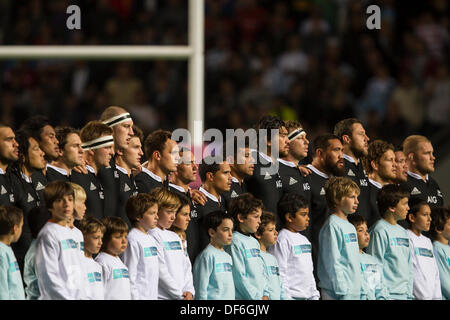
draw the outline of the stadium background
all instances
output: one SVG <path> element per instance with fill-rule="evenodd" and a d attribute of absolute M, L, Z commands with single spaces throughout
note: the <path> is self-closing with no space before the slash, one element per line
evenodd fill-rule
<path fill-rule="evenodd" d="M 249 128 L 265 113 L 277 114 L 285 120 L 298 118 L 307 130 L 310 141 L 318 134 L 331 131 L 335 123 L 341 119 L 355 116 L 362 120 L 371 139 L 381 138 L 398 145 L 407 135 L 416 133 L 428 136 L 432 141 L 437 159 L 433 175 L 442 188 L 446 205 L 450 199 L 450 140 L 449 13 L 449 3 L 445 0 L 416 1 L 384 0 L 372 1 L 350 0 L 205 0 L 205 128 Z M 46 114 L 55 125 L 67 125 L 80 128 L 89 120 L 97 119 L 107 105 L 122 105 L 131 112 L 135 121 L 146 134 L 157 128 L 172 130 L 187 127 L 187 62 L 167 60 L 141 61 L 12 60 L 0 61 L 0 121 L 17 128 L 25 118 L 35 114 Z M 77 1 L 55 0 L 1 0 L 0 5 L 0 45 L 187 45 L 188 0 L 81 0 Z M 66 7 L 76 3 L 81 9 L 81 31 L 71 31 L 66 28 Z M 381 30 L 368 30 L 366 26 L 366 9 L 372 3 L 381 8 Z"/>

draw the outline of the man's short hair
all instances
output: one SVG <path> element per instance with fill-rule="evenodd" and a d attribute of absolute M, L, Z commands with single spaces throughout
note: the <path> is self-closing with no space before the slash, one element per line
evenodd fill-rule
<path fill-rule="evenodd" d="M 200 163 L 198 167 L 198 171 L 201 181 L 204 182 L 206 181 L 206 175 L 209 171 L 210 172 L 214 174 L 220 170 L 220 165 L 222 164 L 214 162 L 214 157 L 210 156 L 203 158 L 201 163 Z"/>
<path fill-rule="evenodd" d="M 147 193 L 139 193 L 136 195 L 134 195 L 128 198 L 125 208 L 126 214 L 132 225 L 135 225 L 138 221 L 138 219 L 143 217 L 144 213 L 151 207 L 158 204 L 158 200 L 153 196 Z"/>
<path fill-rule="evenodd" d="M 237 221 L 238 214 L 245 218 L 251 213 L 258 209 L 264 209 L 263 202 L 255 197 L 250 193 L 244 193 L 236 197 L 231 199 L 230 205 L 229 212 L 233 217 Z"/>
<path fill-rule="evenodd" d="M 102 234 L 104 234 L 106 230 L 106 226 L 102 223 L 102 221 L 97 218 L 90 216 L 86 216 L 81 220 L 79 221 L 77 226 L 83 234 L 84 235 L 92 234 L 100 230 Z"/>
<path fill-rule="evenodd" d="M 353 124 L 358 123 L 362 125 L 362 123 L 359 119 L 355 118 L 348 118 L 340 121 L 335 125 L 333 133 L 343 142 L 342 138 L 344 134 L 345 135 L 352 137 L 353 128 Z"/>
<path fill-rule="evenodd" d="M 378 139 L 373 141 L 368 145 L 368 153 L 366 157 L 364 159 L 364 164 L 365 170 L 369 173 L 373 172 L 373 169 L 371 165 L 372 160 L 373 161 L 378 164 L 380 160 L 383 155 L 389 150 L 390 150 L 394 151 L 394 146 L 390 143 L 387 142 L 383 140 Z"/>
<path fill-rule="evenodd" d="M 301 195 L 291 192 L 283 195 L 277 205 L 278 209 L 278 214 L 283 224 L 287 222 L 285 216 L 288 213 L 290 217 L 295 218 L 296 212 L 300 209 L 309 208 L 309 201 Z"/>
<path fill-rule="evenodd" d="M 133 133 L 132 137 L 138 137 L 141 143 L 143 143 L 144 139 L 144 135 L 142 130 L 136 125 L 132 125 Z"/>
<path fill-rule="evenodd" d="M 418 147 L 419 143 L 426 142 L 431 143 L 430 140 L 426 137 L 422 135 L 411 135 L 406 138 L 405 139 L 402 144 L 404 154 L 407 156 L 411 153 L 415 153 L 418 151 Z"/>
<path fill-rule="evenodd" d="M 271 212 L 267 211 L 263 211 L 261 217 L 261 222 L 255 234 L 262 235 L 266 229 L 267 225 L 271 223 L 276 224 L 276 219 L 275 215 Z"/>
<path fill-rule="evenodd" d="M 313 152 L 314 156 L 316 155 L 316 151 L 319 149 L 323 150 L 324 151 L 331 145 L 330 142 L 332 140 L 340 140 L 336 135 L 332 134 L 324 134 L 316 137 L 313 142 Z"/>
<path fill-rule="evenodd" d="M 162 153 L 164 149 L 166 142 L 171 139 L 172 134 L 171 132 L 166 130 L 159 129 L 155 131 L 154 131 L 147 136 L 144 142 L 144 152 L 147 159 L 151 159 L 154 151 L 158 151 Z"/>
<path fill-rule="evenodd" d="M 267 141 L 271 141 L 271 137 L 270 130 L 274 129 L 278 129 L 279 131 L 284 125 L 285 127 L 285 122 L 280 118 L 276 116 L 266 115 L 261 118 L 255 126 L 256 131 L 257 129 L 258 142 L 259 140 L 259 129 L 264 129 L 268 131 L 267 134 Z"/>
<path fill-rule="evenodd" d="M 74 198 L 74 190 L 69 182 L 58 180 L 50 182 L 45 186 L 44 192 L 44 196 L 45 202 L 47 208 L 53 208 L 53 203 L 57 200 L 61 199 L 65 196 L 72 195 Z"/>
<path fill-rule="evenodd" d="M 398 185 L 392 184 L 388 184 L 383 186 L 379 192 L 377 196 L 377 203 L 380 215 L 381 214 L 383 217 L 390 207 L 394 207 L 404 198 L 409 198 L 409 192 L 402 187 Z"/>
<path fill-rule="evenodd" d="M 166 208 L 179 210 L 178 209 L 180 205 L 180 201 L 179 198 L 176 193 L 170 191 L 163 187 L 157 187 L 150 191 L 149 195 L 154 198 L 156 199 L 158 206 L 158 210 L 162 209 L 160 208 Z"/>
<path fill-rule="evenodd" d="M 80 134 L 79 130 L 76 129 L 72 127 L 66 126 L 59 126 L 55 128 L 56 136 L 56 137 L 58 141 L 58 146 L 62 153 L 63 149 L 64 151 L 65 146 L 67 143 L 68 136 L 71 134 L 75 134 L 79 135 Z"/>
<path fill-rule="evenodd" d="M 210 228 L 216 231 L 217 231 L 217 229 L 225 219 L 229 219 L 234 222 L 232 215 L 226 212 L 220 210 L 216 210 L 209 213 L 205 216 L 203 226 L 207 233 Z"/>
<path fill-rule="evenodd" d="M 442 232 L 446 223 L 447 223 L 448 219 L 450 219 L 450 207 L 433 207 L 435 208 L 431 208 L 431 216 L 432 218 L 430 228 L 430 235 L 433 240 L 436 240 L 438 235 L 437 231 L 438 231 Z"/>
<path fill-rule="evenodd" d="M 80 137 L 82 142 L 88 142 L 106 135 L 112 135 L 113 133 L 113 129 L 108 126 L 100 121 L 94 120 L 89 122 L 81 129 L 80 133 Z"/>
<path fill-rule="evenodd" d="M 107 247 L 114 233 L 119 233 L 121 234 L 128 233 L 128 226 L 127 224 L 122 218 L 118 217 L 110 216 L 112 217 L 106 217 L 101 220 L 105 227 L 105 231 L 103 235 L 103 241 L 101 249 L 101 251 L 104 251 Z"/>
<path fill-rule="evenodd" d="M 19 208 L 14 206 L 6 205 L 8 206 L 0 206 L 0 236 L 3 236 L 12 234 L 14 226 L 19 226 L 23 218 L 23 213 L 22 209 Z"/>
<path fill-rule="evenodd" d="M 330 209 L 335 209 L 339 201 L 344 197 L 349 197 L 354 191 L 358 196 L 360 193 L 360 189 L 354 181 L 347 177 L 343 177 L 331 176 L 327 181 L 324 186 L 325 190 L 325 194 L 327 205 Z"/>

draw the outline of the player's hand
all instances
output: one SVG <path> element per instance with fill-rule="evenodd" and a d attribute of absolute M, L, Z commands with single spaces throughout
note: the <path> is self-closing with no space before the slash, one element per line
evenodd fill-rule
<path fill-rule="evenodd" d="M 138 165 L 137 167 L 131 169 L 131 173 L 133 177 L 140 173 L 142 170 L 142 165 Z"/>
<path fill-rule="evenodd" d="M 302 165 L 298 165 L 298 168 L 303 176 L 306 176 L 312 173 L 312 171 L 308 168 L 307 167 Z"/>
<path fill-rule="evenodd" d="M 198 190 L 194 189 L 191 189 L 190 191 L 191 197 L 195 204 L 199 204 L 203 206 L 206 202 L 207 201 L 206 197 L 203 193 Z"/>
<path fill-rule="evenodd" d="M 182 296 L 183 296 L 183 300 L 193 300 L 193 296 L 191 292 L 187 291 L 185 292 L 184 292 Z"/>
<path fill-rule="evenodd" d="M 86 169 L 85 165 L 78 165 L 80 166 L 76 166 L 72 168 L 72 170 L 81 174 L 88 174 L 88 170 Z"/>
<path fill-rule="evenodd" d="M 269 297 L 268 296 L 264 296 L 263 295 L 262 300 L 269 300 Z"/>

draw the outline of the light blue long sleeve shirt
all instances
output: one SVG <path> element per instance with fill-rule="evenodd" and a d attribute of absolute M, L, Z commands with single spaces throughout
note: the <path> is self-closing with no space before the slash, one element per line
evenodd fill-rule
<path fill-rule="evenodd" d="M 0 300 L 25 300 L 25 295 L 21 275 L 17 261 L 11 247 L 7 245 L 0 241 Z"/>
<path fill-rule="evenodd" d="M 450 300 L 450 246 L 441 243 L 437 241 L 433 241 L 433 249 L 435 257 L 438 267 L 441 286 L 442 296 L 442 300 Z"/>
<path fill-rule="evenodd" d="M 347 221 L 333 214 L 326 221 L 319 233 L 319 250 L 318 267 L 319 287 L 334 299 L 339 300 L 359 300 L 361 295 L 362 277 L 360 264 L 359 249 L 355 227 Z"/>
<path fill-rule="evenodd" d="M 387 296 L 387 291 L 383 284 L 383 273 L 382 266 L 375 258 L 370 255 L 363 252 L 360 256 L 361 262 L 361 268 L 363 279 L 362 289 L 361 294 L 361 300 L 386 300 Z"/>
<path fill-rule="evenodd" d="M 196 294 L 195 299 L 198 300 L 235 300 L 235 289 L 232 271 L 232 259 L 230 255 L 224 251 L 220 250 L 209 244 L 200 254 L 196 259 L 194 265 L 193 272 L 194 286 Z"/>
<path fill-rule="evenodd" d="M 24 263 L 24 274 L 23 278 L 25 285 L 25 292 L 27 300 L 38 300 L 40 293 L 38 283 L 37 273 L 36 266 L 36 248 L 37 244 L 36 239 L 33 239 L 29 248 L 25 256 Z"/>
<path fill-rule="evenodd" d="M 232 244 L 225 247 L 225 251 L 231 255 L 233 263 L 232 271 L 235 287 L 236 300 L 261 300 L 263 296 L 269 296 L 268 285 L 268 278 L 264 263 L 260 254 L 260 246 L 257 240 L 250 235 L 248 236 L 236 231 L 233 234 Z"/>
<path fill-rule="evenodd" d="M 285 290 L 283 286 L 282 280 L 280 275 L 278 263 L 276 259 L 272 254 L 262 251 L 259 252 L 265 264 L 266 269 L 268 276 L 269 300 L 290 300 L 286 294 Z"/>
<path fill-rule="evenodd" d="M 387 290 L 388 294 L 388 299 L 401 300 L 413 299 L 413 266 L 410 248 L 409 237 L 405 229 L 399 225 L 393 225 L 381 218 L 370 230 L 370 240 L 367 252 L 377 259 L 383 267 L 383 283 Z"/>

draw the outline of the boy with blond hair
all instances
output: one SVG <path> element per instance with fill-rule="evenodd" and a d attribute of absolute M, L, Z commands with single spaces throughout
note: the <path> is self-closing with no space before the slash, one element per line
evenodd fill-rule
<path fill-rule="evenodd" d="M 23 224 L 23 213 L 21 209 L 11 206 L 0 206 L 0 300 L 25 300 L 25 295 L 19 266 L 11 247 L 11 243 L 17 242 L 21 235 Z"/>
<path fill-rule="evenodd" d="M 157 244 L 159 263 L 159 272 L 158 299 L 163 300 L 192 300 L 194 296 L 195 292 L 193 284 L 192 267 L 189 258 L 185 255 L 180 237 L 174 232 L 169 230 L 175 219 L 176 213 L 180 205 L 179 197 L 174 193 L 162 187 L 159 187 L 152 190 L 150 194 L 156 198 L 158 203 L 158 222 L 157 227 L 149 231 L 150 235 L 154 238 Z"/>
<path fill-rule="evenodd" d="M 80 221 L 82 221 L 85 216 L 86 208 L 85 202 L 87 197 L 84 189 L 79 185 L 75 183 L 69 182 L 72 187 L 74 191 L 74 208 L 72 217 L 68 221 L 68 227 L 73 231 L 75 239 L 78 242 L 81 254 L 84 256 L 84 239 L 83 234 L 79 228 L 75 225 L 78 225 Z"/>
<path fill-rule="evenodd" d="M 155 197 L 145 193 L 141 193 L 129 198 L 126 203 L 125 208 L 127 216 L 133 227 L 127 237 L 128 243 L 127 248 L 122 257 L 123 261 L 128 268 L 130 276 L 131 292 L 131 296 L 133 300 L 157 300 L 158 296 L 159 262 L 157 252 L 157 245 L 153 237 L 149 235 L 149 231 L 153 229 L 157 226 L 158 218 L 158 203 Z"/>
<path fill-rule="evenodd" d="M 326 221 L 319 234 L 319 248 L 318 269 L 319 285 L 324 300 L 359 300 L 361 291 L 362 279 L 360 268 L 359 250 L 355 226 L 348 222 L 347 216 L 356 212 L 358 204 L 357 198 L 360 191 L 356 183 L 347 177 L 331 177 L 325 185 L 326 198 L 327 204 L 332 213 Z"/>
<path fill-rule="evenodd" d="M 370 230 L 370 240 L 367 252 L 376 258 L 383 267 L 383 283 L 387 290 L 387 300 L 413 300 L 413 266 L 410 248 L 410 242 L 408 234 L 404 228 L 398 224 L 398 221 L 404 220 L 408 213 L 409 208 L 408 203 L 409 193 L 401 187 L 393 184 L 388 184 L 381 189 L 377 197 L 378 207 L 380 213 L 382 217 Z"/>

